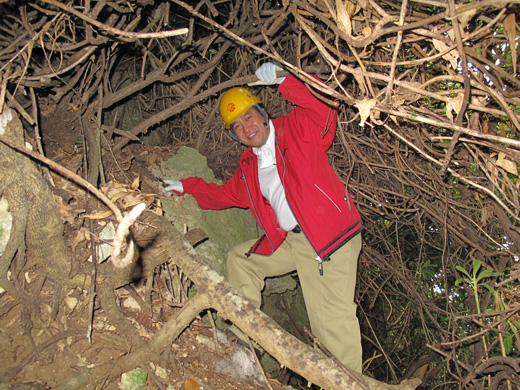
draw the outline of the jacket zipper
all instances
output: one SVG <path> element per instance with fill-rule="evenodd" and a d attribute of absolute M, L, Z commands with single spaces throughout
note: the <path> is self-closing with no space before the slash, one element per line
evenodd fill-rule
<path fill-rule="evenodd" d="M 304 235 L 311 246 L 317 255 L 316 259 L 318 262 L 318 269 L 321 276 L 323 275 L 323 263 L 324 259 L 320 257 L 317 251 L 311 242 L 308 238 L 303 228 L 300 224 L 287 197 L 285 186 L 285 166 L 286 168 L 285 162 L 284 155 L 281 151 L 278 143 L 276 138 L 275 141 L 276 147 L 281 157 L 282 165 L 283 169 L 282 170 L 282 176 L 281 180 L 282 186 L 286 195 L 286 200 L 289 207 L 300 227 L 301 231 Z"/>
<path fill-rule="evenodd" d="M 244 180 L 250 201 L 251 205 L 252 205 L 253 211 L 259 224 L 271 246 L 272 249 L 271 254 L 274 253 L 274 246 L 265 229 L 262 224 L 261 219 L 260 219 L 254 203 L 253 200 L 249 186 L 248 182 L 243 171 L 242 170 L 242 174 L 241 178 Z M 251 254 L 251 249 L 250 252 L 245 254 L 248 256 Z M 255 253 L 256 254 L 262 256 L 261 254 Z"/>

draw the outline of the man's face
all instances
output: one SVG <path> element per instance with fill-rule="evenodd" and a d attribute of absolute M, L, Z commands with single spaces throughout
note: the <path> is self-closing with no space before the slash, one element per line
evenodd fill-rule
<path fill-rule="evenodd" d="M 245 113 L 231 124 L 230 128 L 235 133 L 239 140 L 241 142 L 247 146 L 258 147 L 264 145 L 268 138 L 268 132 L 266 128 L 266 119 L 256 108 L 252 107 Z"/>

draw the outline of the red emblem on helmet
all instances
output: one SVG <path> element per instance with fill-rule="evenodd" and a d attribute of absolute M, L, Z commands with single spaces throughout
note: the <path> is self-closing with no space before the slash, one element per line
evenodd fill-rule
<path fill-rule="evenodd" d="M 233 103 L 229 103 L 227 106 L 227 111 L 229 112 L 233 112 L 236 108 L 235 104 Z"/>

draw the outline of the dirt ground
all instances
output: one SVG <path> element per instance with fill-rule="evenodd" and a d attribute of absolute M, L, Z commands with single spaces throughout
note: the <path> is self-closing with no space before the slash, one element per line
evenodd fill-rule
<path fill-rule="evenodd" d="M 97 365 L 109 365 L 119 357 L 128 352 L 129 345 L 122 335 L 105 321 L 102 310 L 98 310 L 95 315 L 92 334 L 88 337 L 88 302 L 84 293 L 73 291 L 67 299 L 67 314 L 60 318 L 58 323 L 44 324 L 37 313 L 29 313 L 32 326 L 21 323 L 28 320 L 19 304 L 7 310 L 10 303 L 9 297 L 4 296 L 1 300 L 0 338 L 2 366 L 2 378 L 10 377 L 9 384 L 31 383 L 34 389 L 48 389 L 76 375 L 85 367 L 90 368 Z M 215 329 L 202 321 L 195 321 L 171 346 L 167 358 L 161 366 L 156 366 L 147 362 L 142 362 L 142 368 L 148 372 L 147 386 L 139 387 L 145 389 L 155 389 L 160 388 L 179 389 L 257 389 L 268 388 L 263 381 L 260 371 L 250 350 L 229 340 L 218 330 L 219 336 L 215 339 Z M 134 309 L 128 308 L 124 310 L 129 318 L 136 317 L 133 321 L 143 338 L 149 338 L 162 324 L 155 321 L 151 326 L 146 327 L 138 321 L 139 313 Z M 96 388 L 113 389 L 122 388 L 119 381 L 106 383 Z M 134 304 L 133 299 L 122 294 L 121 305 L 126 308 Z M 271 381 L 272 389 L 284 389 L 275 381 Z M 42 311 L 51 309 L 43 306 Z"/>
<path fill-rule="evenodd" d="M 126 389 L 163 389 L 188 390 L 199 389 L 212 390 L 281 389 L 288 388 L 276 380 L 270 380 L 269 387 L 265 382 L 266 375 L 250 349 L 229 339 L 208 319 L 199 318 L 175 340 L 162 351 L 161 365 L 142 360 L 139 365 L 146 373 L 146 381 L 137 386 L 121 384 L 121 377 L 109 380 L 111 369 L 119 363 L 117 359 L 129 353 L 132 348 L 125 334 L 108 322 L 104 310 L 97 298 L 93 300 L 90 285 L 90 272 L 92 268 L 91 243 L 102 244 L 99 235 L 105 224 L 102 218 L 84 218 L 88 206 L 84 191 L 53 173 L 55 195 L 64 222 L 66 243 L 72 252 L 70 275 L 84 282 L 63 293 L 56 318 L 51 320 L 55 307 L 55 285 L 50 277 L 38 286 L 38 270 L 24 267 L 23 284 L 20 288 L 27 292 L 26 298 L 32 305 L 21 305 L 4 292 L 0 296 L 0 389 L 50 389 L 81 374 L 84 370 L 102 366 L 106 370 L 107 380 L 102 383 L 84 384 L 69 388 Z M 124 315 L 137 329 L 142 340 L 149 340 L 157 330 L 182 307 L 182 303 L 173 291 L 171 273 L 179 271 L 163 264 L 155 273 L 155 281 L 150 303 L 145 303 L 146 297 L 139 279 L 133 286 L 116 290 L 117 304 Z M 152 176 L 148 168 L 162 159 L 170 157 L 176 148 L 157 148 L 135 145 L 118 154 L 112 161 L 107 158 L 104 166 L 107 180 L 118 183 L 127 191 L 120 199 L 145 198 L 149 205 L 157 202 L 157 179 Z M 47 156 L 74 172 L 78 172 L 82 164 L 81 136 L 74 138 L 62 125 L 70 126 L 72 118 L 66 119 L 66 113 L 56 113 L 52 118 L 53 127 L 43 123 L 45 131 L 43 138 Z M 129 185 L 137 179 L 139 184 L 137 189 Z M 92 215 L 103 210 L 89 209 Z M 286 383 L 289 377 L 282 369 Z M 70 134 L 66 139 L 60 135 Z"/>
<path fill-rule="evenodd" d="M 99 365 L 107 365 L 107 374 L 111 364 L 129 351 L 129 345 L 123 334 L 107 323 L 102 310 L 98 309 L 95 314 L 92 333 L 88 337 L 88 298 L 84 292 L 72 291 L 66 300 L 66 312 L 56 323 L 45 323 L 40 319 L 48 317 L 34 312 L 29 314 L 32 325 L 27 326 L 28 318 L 20 305 L 9 308 L 12 302 L 5 294 L 1 299 L 0 338 L 2 366 L 2 378 L 10 377 L 9 384 L 31 384 L 33 389 L 48 389 L 80 373 L 82 368 L 89 368 Z M 148 372 L 147 386 L 139 387 L 145 389 L 222 389 L 239 390 L 268 388 L 265 383 L 251 351 L 227 338 L 217 329 L 219 336 L 215 339 L 215 328 L 198 319 L 172 344 L 164 363 L 158 366 L 143 361 L 141 367 Z M 148 327 L 143 325 L 146 321 L 135 308 L 135 300 L 122 292 L 120 302 L 127 317 L 132 319 L 144 339 L 150 338 L 162 324 L 154 319 Z M 119 381 L 105 383 L 95 388 L 114 389 L 122 388 Z M 271 388 L 276 389 L 287 388 L 271 380 Z M 42 304 L 41 311 L 49 311 L 50 307 Z M 51 291 L 42 291 L 42 294 L 51 294 Z"/>

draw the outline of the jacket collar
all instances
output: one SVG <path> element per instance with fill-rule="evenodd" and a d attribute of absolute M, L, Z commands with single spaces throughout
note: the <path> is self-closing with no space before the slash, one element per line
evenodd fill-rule
<path fill-rule="evenodd" d="M 264 145 L 260 147 L 253 147 L 252 149 L 254 154 L 257 156 L 259 168 L 262 169 L 272 166 L 276 163 L 275 142 L 275 131 L 274 126 L 271 120 L 269 120 L 269 126 L 268 124 L 269 133 L 268 137 Z"/>

